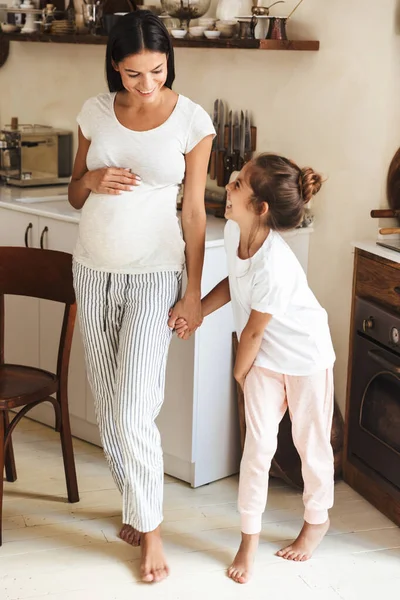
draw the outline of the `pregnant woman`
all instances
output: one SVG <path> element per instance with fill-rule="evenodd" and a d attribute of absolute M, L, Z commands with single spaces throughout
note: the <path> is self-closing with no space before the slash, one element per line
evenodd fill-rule
<path fill-rule="evenodd" d="M 142 548 L 141 576 L 146 583 L 160 581 L 169 574 L 160 536 L 163 496 L 163 460 L 159 432 L 154 422 L 163 404 L 166 363 L 174 323 L 178 317 L 184 318 L 192 332 L 201 324 L 200 286 L 203 262 L 206 220 L 204 198 L 207 170 L 214 130 L 210 117 L 200 106 L 171 90 L 175 75 L 173 48 L 167 31 L 161 21 L 149 11 L 137 11 L 121 18 L 110 34 L 106 56 L 106 69 L 109 91 L 87 100 L 78 116 L 79 144 L 69 191 L 69 202 L 77 209 L 82 209 L 78 240 L 74 255 L 74 277 L 80 325 L 84 342 L 89 379 L 93 393 L 104 452 L 123 501 L 122 540 Z M 182 216 L 183 239 L 176 213 L 177 194 L 183 178 L 185 183 Z M 186 292 L 179 301 L 182 272 L 186 262 L 188 281 Z"/>

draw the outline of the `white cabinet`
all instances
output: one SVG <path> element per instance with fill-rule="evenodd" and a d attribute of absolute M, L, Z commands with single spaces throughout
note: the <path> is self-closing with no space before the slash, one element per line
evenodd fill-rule
<path fill-rule="evenodd" d="M 5 355 L 7 362 L 39 367 L 39 300 L 25 297 L 7 296 L 5 302 L 5 312 L 6 316 L 5 329 Z M 8 210 L 0 207 L 0 246 L 24 246 L 26 240 L 30 246 L 37 244 L 38 236 L 39 220 L 37 216 Z"/>
<path fill-rule="evenodd" d="M 165 398 L 164 405 L 157 422 L 161 433 L 164 453 L 165 472 L 197 487 L 238 472 L 240 457 L 240 446 L 236 397 L 232 372 L 232 343 L 233 321 L 231 307 L 228 305 L 208 317 L 189 341 L 183 341 L 173 337 L 168 361 Z M 208 293 L 216 284 L 227 276 L 225 252 L 223 245 L 206 248 L 202 285 L 202 295 Z"/>
<path fill-rule="evenodd" d="M 64 309 L 63 305 L 53 302 L 22 297 L 8 296 L 6 302 L 5 358 L 7 362 L 30 365 L 54 372 L 56 371 L 57 356 Z M 41 247 L 72 253 L 76 241 L 78 229 L 78 224 L 16 211 L 0 207 L 0 246 L 24 246 L 26 231 L 28 246 L 37 248 Z M 87 413 L 94 414 L 93 400 L 87 384 L 83 346 L 79 330 L 78 322 L 76 322 L 70 358 L 68 394 L 72 434 L 95 443 L 99 443 L 98 431 L 94 418 L 86 427 Z M 29 414 L 31 418 L 52 426 L 54 425 L 54 409 L 48 402 L 33 409 Z"/>

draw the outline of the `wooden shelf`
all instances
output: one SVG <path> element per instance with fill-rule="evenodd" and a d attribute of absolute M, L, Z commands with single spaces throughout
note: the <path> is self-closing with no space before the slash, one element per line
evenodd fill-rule
<path fill-rule="evenodd" d="M 173 39 L 173 46 L 179 48 L 203 48 L 226 49 L 245 49 L 303 51 L 318 51 L 320 46 L 319 41 L 287 40 L 269 40 L 265 39 L 261 40 L 221 39 L 216 40 L 200 39 L 193 39 L 189 38 L 183 40 Z M 0 34 L 0 42 L 18 41 L 22 42 L 63 43 L 94 45 L 105 45 L 108 39 L 107 36 L 102 36 L 82 34 L 74 34 L 56 35 L 36 33 L 32 34 L 23 34 L 19 33 L 9 34 Z"/>

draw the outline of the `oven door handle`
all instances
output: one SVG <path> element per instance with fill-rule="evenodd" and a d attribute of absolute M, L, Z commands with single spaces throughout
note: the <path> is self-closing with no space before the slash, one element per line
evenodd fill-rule
<path fill-rule="evenodd" d="M 379 350 L 369 350 L 368 354 L 373 360 L 391 372 L 396 375 L 400 375 L 400 365 L 397 365 L 386 358 L 382 354 Z"/>

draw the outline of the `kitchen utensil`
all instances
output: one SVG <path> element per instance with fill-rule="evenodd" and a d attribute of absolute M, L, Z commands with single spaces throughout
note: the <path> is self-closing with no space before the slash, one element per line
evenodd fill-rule
<path fill-rule="evenodd" d="M 29 0 L 25 0 L 20 7 L 20 12 L 25 13 L 25 23 L 21 31 L 22 34 L 30 34 L 36 32 L 38 29 L 38 24 L 35 19 L 37 18 L 36 15 L 40 14 L 41 16 L 42 11 L 35 8 L 33 4 Z"/>
<path fill-rule="evenodd" d="M 214 180 L 216 179 L 217 159 L 218 137 L 219 112 L 219 101 L 218 99 L 214 101 L 213 118 L 213 122 L 214 128 L 217 134 L 214 138 L 212 144 L 212 149 L 210 158 L 209 169 L 210 178 Z"/>
<path fill-rule="evenodd" d="M 399 218 L 400 216 L 400 209 L 393 210 L 391 209 L 376 209 L 371 211 L 370 216 L 373 218 Z"/>
<path fill-rule="evenodd" d="M 294 8 L 288 16 L 287 19 L 289 19 L 294 13 L 296 11 L 303 1 L 304 0 L 300 0 L 299 2 Z"/>
<path fill-rule="evenodd" d="M 225 175 L 224 176 L 224 185 L 227 185 L 229 183 L 230 175 L 233 170 L 234 166 L 234 160 L 233 137 L 233 116 L 232 109 L 229 113 L 228 126 L 228 138 L 227 151 L 224 158 Z"/>
<path fill-rule="evenodd" d="M 235 112 L 234 117 L 234 152 L 233 171 L 239 171 L 240 146 L 240 129 L 239 116 L 237 112 Z"/>
<path fill-rule="evenodd" d="M 71 131 L 55 129 L 49 126 L 17 124 L 15 122 L 0 129 L 0 179 L 11 185 L 21 187 L 30 187 L 42 185 L 69 184 L 72 168 L 72 140 L 73 136 Z"/>
<path fill-rule="evenodd" d="M 20 30 L 20 27 L 16 25 L 7 23 L 1 23 L 1 31 L 4 33 L 14 33 Z"/>
<path fill-rule="evenodd" d="M 245 145 L 244 162 L 247 163 L 250 159 L 251 161 L 252 149 L 252 143 L 251 124 L 249 112 L 246 109 L 245 116 Z"/>
<path fill-rule="evenodd" d="M 245 120 L 244 113 L 245 112 L 241 111 L 240 118 L 240 147 L 239 154 L 238 169 L 239 171 L 243 168 L 245 160 Z"/>
<path fill-rule="evenodd" d="M 239 28 L 239 39 L 255 39 L 255 29 L 257 25 L 258 21 L 257 17 L 253 16 L 254 17 L 238 18 Z"/>
<path fill-rule="evenodd" d="M 267 7 L 265 6 L 261 6 L 261 2 L 264 0 L 253 0 L 253 3 L 252 14 L 256 16 L 268 16 L 270 13 L 270 9 L 274 6 L 280 3 L 284 3 L 284 0 L 279 0 L 275 2 Z"/>
<path fill-rule="evenodd" d="M 56 35 L 73 34 L 76 30 L 75 24 L 67 20 L 63 20 L 59 21 L 54 21 L 51 23 L 50 30 L 52 34 Z"/>
<path fill-rule="evenodd" d="M 388 172 L 387 179 L 387 184 L 386 189 L 388 204 L 392 210 L 400 210 L 400 147 L 395 154 L 391 162 Z"/>
<path fill-rule="evenodd" d="M 221 37 L 226 38 L 233 38 L 235 35 L 237 31 L 237 21 L 217 21 L 216 25 L 216 29 L 221 32 Z"/>
<path fill-rule="evenodd" d="M 383 228 L 379 229 L 379 233 L 382 235 L 389 235 L 396 234 L 400 234 L 400 228 L 398 227 L 394 227 L 390 228 Z"/>
<path fill-rule="evenodd" d="M 186 37 L 187 33 L 187 31 L 183 29 L 173 29 L 172 31 L 171 29 L 171 34 L 174 38 L 178 39 L 182 39 Z"/>
<path fill-rule="evenodd" d="M 281 17 L 270 17 L 270 23 L 268 32 L 267 39 L 278 40 L 288 40 L 287 36 L 286 27 L 287 18 Z"/>
<path fill-rule="evenodd" d="M 221 35 L 221 31 L 211 30 L 213 31 L 207 30 L 205 32 L 204 30 L 204 35 L 207 39 L 214 40 L 218 39 Z"/>
<path fill-rule="evenodd" d="M 181 27 L 185 21 L 188 30 L 191 19 L 196 19 L 203 16 L 208 10 L 210 8 L 211 0 L 161 0 L 161 4 L 163 11 L 173 17 L 180 19 Z"/>
<path fill-rule="evenodd" d="M 400 241 L 398 240 L 390 240 L 386 241 L 378 241 L 375 243 L 379 246 L 398 252 L 400 252 Z"/>
<path fill-rule="evenodd" d="M 206 28 L 199 26 L 192 26 L 190 27 L 189 28 L 189 33 L 191 37 L 198 38 L 203 37 L 203 34 Z"/>
<path fill-rule="evenodd" d="M 224 159 L 226 150 L 225 147 L 225 107 L 224 102 L 220 99 L 219 108 L 218 135 L 218 143 L 217 166 L 217 186 L 224 186 Z"/>
<path fill-rule="evenodd" d="M 103 6 L 100 0 L 94 0 L 91 2 L 87 2 L 84 0 L 82 7 L 83 20 L 85 25 L 89 30 L 90 34 L 95 35 L 101 33 L 101 22 L 103 14 Z"/>

